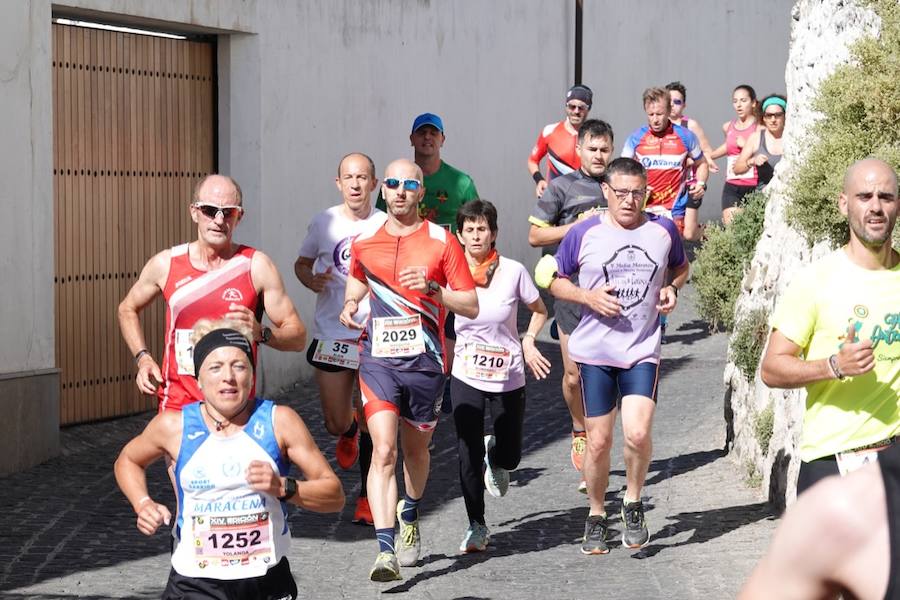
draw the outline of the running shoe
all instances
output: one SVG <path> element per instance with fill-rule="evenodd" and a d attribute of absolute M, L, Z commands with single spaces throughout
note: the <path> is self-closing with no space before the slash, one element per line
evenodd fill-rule
<path fill-rule="evenodd" d="M 370 526 L 374 524 L 374 522 L 369 503 L 367 497 L 359 497 L 357 501 L 356 507 L 352 522 L 357 524 Z"/>
<path fill-rule="evenodd" d="M 575 469 L 580 472 L 583 467 L 583 462 L 587 439 L 586 438 L 586 432 L 572 432 L 571 457 L 571 461 Z"/>
<path fill-rule="evenodd" d="M 396 555 L 389 552 L 380 552 L 370 572 L 370 580 L 376 582 L 386 582 L 402 580 L 400 573 L 400 566 Z"/>
<path fill-rule="evenodd" d="M 418 519 L 412 523 L 408 523 L 402 518 L 401 513 L 405 502 L 401 499 L 398 503 L 397 508 L 397 516 L 400 532 L 396 547 L 396 555 L 401 566 L 408 567 L 416 565 L 420 556 L 421 543 Z"/>
<path fill-rule="evenodd" d="M 509 471 L 503 468 L 493 466 L 490 459 L 490 451 L 496 444 L 496 439 L 494 435 L 488 435 L 484 437 L 485 453 L 484 461 L 485 465 L 484 482 L 486 490 L 494 497 L 502 497 L 507 493 L 509 485 Z"/>
<path fill-rule="evenodd" d="M 351 438 L 344 435 L 338 436 L 335 453 L 339 467 L 344 470 L 348 470 L 352 468 L 358 459 L 359 453 L 359 427 L 356 432 Z"/>
<path fill-rule="evenodd" d="M 585 530 L 581 550 L 583 554 L 590 555 L 606 554 L 610 551 L 606 541 L 608 532 L 607 521 L 605 516 L 596 515 L 588 517 L 585 523 Z"/>
<path fill-rule="evenodd" d="M 588 492 L 586 480 L 582 477 L 579 484 L 578 489 L 578 491 L 584 494 L 587 494 Z"/>
<path fill-rule="evenodd" d="M 621 514 L 622 520 L 625 528 L 622 533 L 622 545 L 629 548 L 642 548 L 648 543 L 650 538 L 648 529 L 646 525 L 643 506 L 641 501 L 634 502 L 626 504 L 623 500 Z"/>
<path fill-rule="evenodd" d="M 460 546 L 460 551 L 467 553 L 480 552 L 485 551 L 490 541 L 490 532 L 486 526 L 474 521 L 470 525 Z"/>

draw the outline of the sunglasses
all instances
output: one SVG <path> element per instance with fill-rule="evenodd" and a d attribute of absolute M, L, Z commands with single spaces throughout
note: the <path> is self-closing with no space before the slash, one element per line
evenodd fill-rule
<path fill-rule="evenodd" d="M 781 111 L 778 112 L 768 113 L 764 113 L 764 118 L 780 118 L 784 117 L 785 113 Z"/>
<path fill-rule="evenodd" d="M 566 108 L 570 111 L 588 111 L 590 107 L 586 105 L 579 104 L 575 104 L 567 103 Z"/>
<path fill-rule="evenodd" d="M 416 191 L 423 185 L 418 179 L 408 179 L 386 178 L 384 181 L 384 185 L 389 189 L 398 189 L 401 185 L 405 191 Z"/>
<path fill-rule="evenodd" d="M 677 106 L 679 106 L 684 104 L 684 100 L 678 99 L 671 99 L 671 103 Z"/>
<path fill-rule="evenodd" d="M 212 220 L 215 220 L 219 214 L 222 214 L 224 220 L 228 220 L 237 215 L 243 215 L 244 209 L 240 206 L 219 206 L 214 204 L 202 203 L 195 203 L 193 206 L 197 208 L 203 215 Z"/>

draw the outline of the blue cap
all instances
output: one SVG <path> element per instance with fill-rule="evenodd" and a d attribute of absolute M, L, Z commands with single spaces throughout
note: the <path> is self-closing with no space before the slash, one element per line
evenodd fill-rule
<path fill-rule="evenodd" d="M 413 133 L 423 126 L 430 125 L 439 130 L 443 135 L 444 129 L 442 121 L 440 117 L 431 113 L 423 113 L 416 117 L 413 124 L 411 133 Z"/>

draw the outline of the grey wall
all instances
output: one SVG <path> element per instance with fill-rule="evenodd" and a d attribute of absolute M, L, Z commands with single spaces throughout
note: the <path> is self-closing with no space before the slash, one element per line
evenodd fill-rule
<path fill-rule="evenodd" d="M 637 2 L 620 2 L 616 0 L 585 0 L 584 5 L 584 82 L 595 90 L 595 102 L 591 115 L 607 119 L 615 130 L 617 155 L 630 132 L 646 123 L 641 100 L 643 89 L 653 86 L 663 86 L 673 80 L 679 80 L 686 86 L 688 95 L 685 113 L 699 120 L 714 148 L 724 141 L 721 125 L 734 117 L 731 101 L 732 90 L 737 84 L 750 83 L 761 98 L 771 93 L 785 93 L 784 77 L 789 48 L 792 0 L 694 0 L 679 2 L 660 0 L 641 0 Z M 724 180 L 725 158 L 718 160 L 720 173 L 713 175 L 701 212 L 701 220 L 719 219 L 721 215 L 721 187 Z"/>

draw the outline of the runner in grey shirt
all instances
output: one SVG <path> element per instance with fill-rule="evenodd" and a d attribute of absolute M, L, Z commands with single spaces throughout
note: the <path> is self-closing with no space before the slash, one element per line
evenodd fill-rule
<path fill-rule="evenodd" d="M 529 243 L 534 247 L 541 247 L 544 254 L 554 254 L 561 240 L 572 226 L 580 219 L 594 214 L 607 206 L 600 184 L 613 152 L 614 138 L 612 127 L 602 120 L 591 119 L 584 122 L 579 130 L 576 147 L 581 163 L 580 169 L 552 180 L 532 211 L 530 217 Z M 565 371 L 562 381 L 562 392 L 572 418 L 572 442 L 571 459 L 574 467 L 581 472 L 586 437 L 578 367 L 568 356 L 568 336 L 579 323 L 581 316 L 581 305 L 556 300 L 553 304 Z M 583 479 L 578 489 L 586 492 Z"/>

